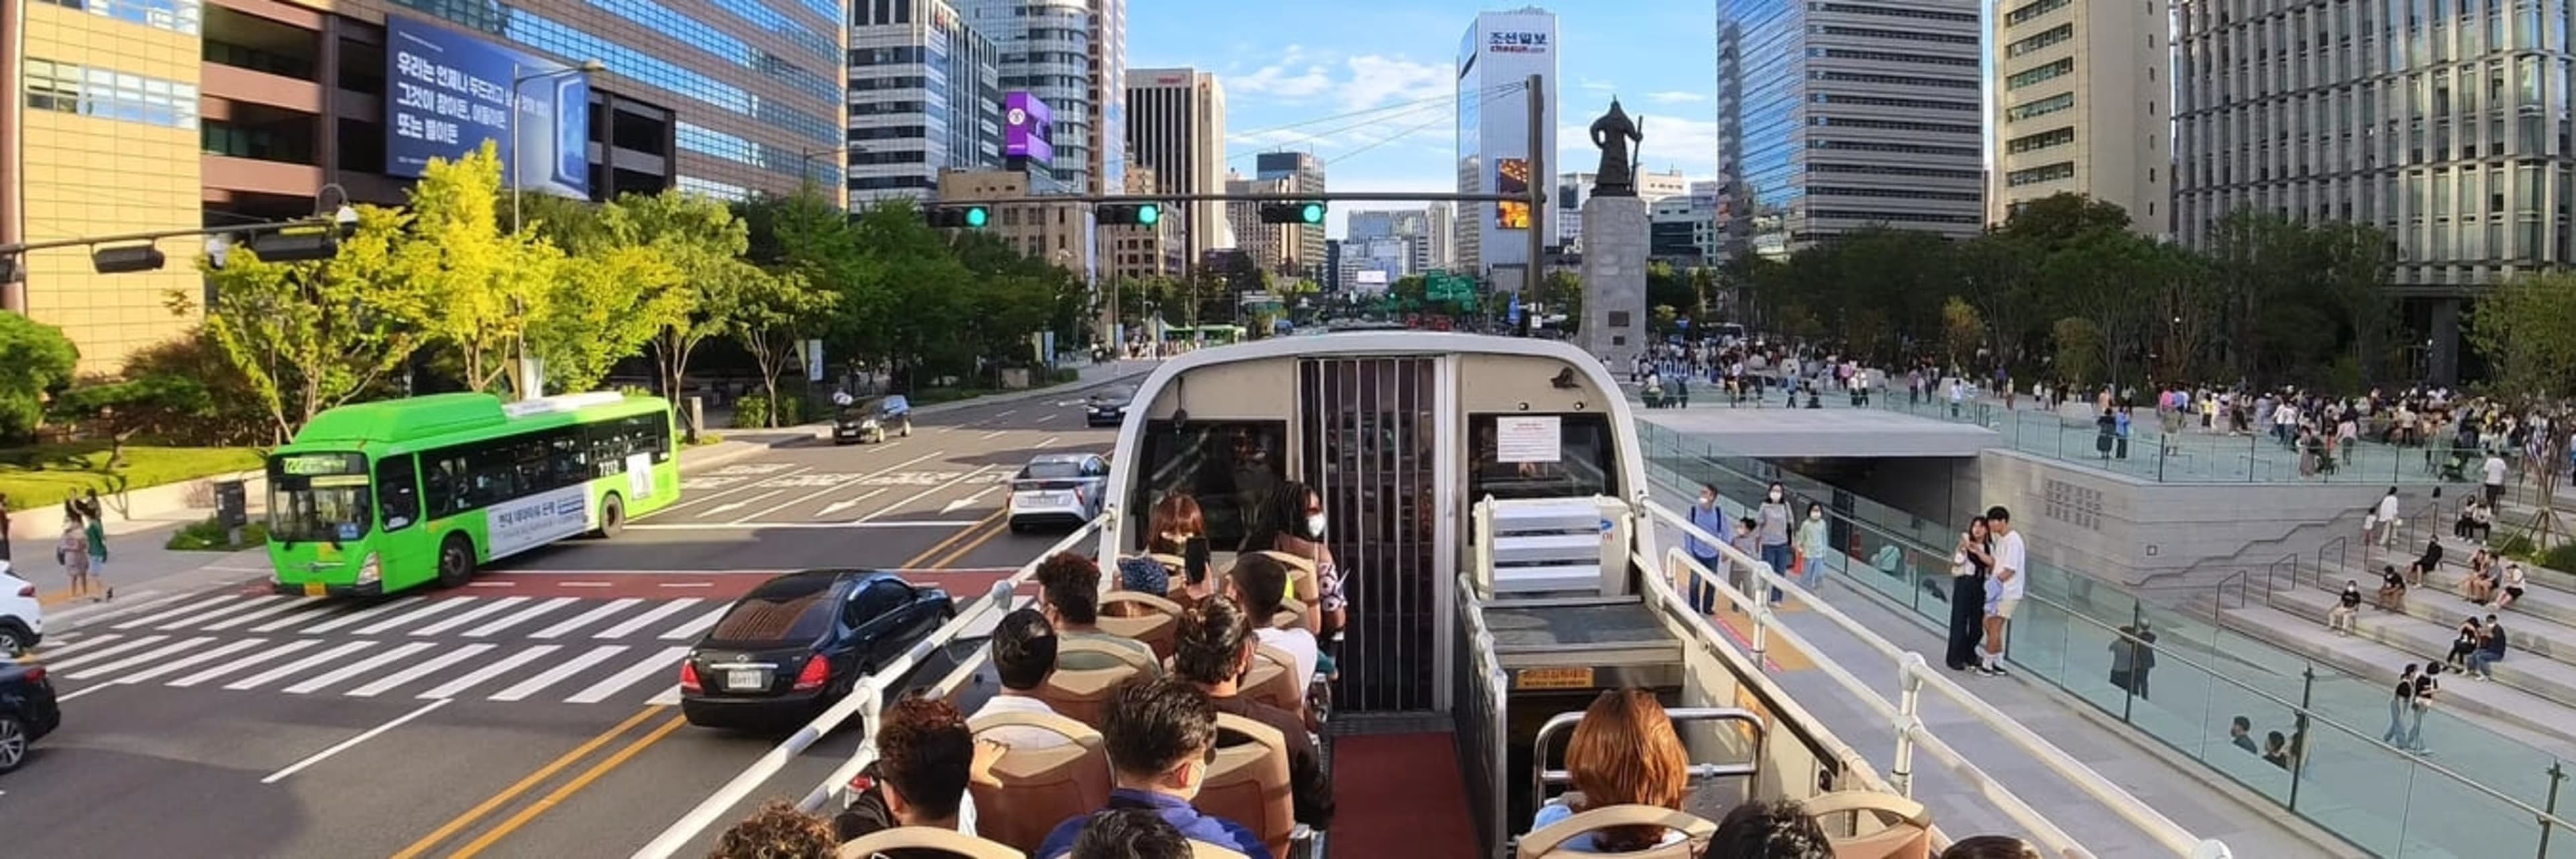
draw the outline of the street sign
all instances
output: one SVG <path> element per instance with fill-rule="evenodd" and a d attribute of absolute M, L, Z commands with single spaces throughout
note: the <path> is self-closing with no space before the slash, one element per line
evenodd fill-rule
<path fill-rule="evenodd" d="M 1518 326 L 1522 319 L 1522 306 L 1520 296 L 1516 292 L 1509 297 L 1506 312 L 1506 320 L 1509 325 Z"/>
<path fill-rule="evenodd" d="M 803 348 L 808 378 L 812 382 L 819 382 L 825 379 L 825 367 L 823 341 L 819 339 L 809 339 L 804 342 Z"/>

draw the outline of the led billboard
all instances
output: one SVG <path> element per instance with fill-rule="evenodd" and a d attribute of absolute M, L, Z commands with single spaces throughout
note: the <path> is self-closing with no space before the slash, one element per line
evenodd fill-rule
<path fill-rule="evenodd" d="M 487 140 L 496 141 L 505 170 L 519 189 L 588 198 L 588 80 L 564 64 L 420 20 L 394 15 L 387 18 L 386 162 L 389 175 L 419 178 L 431 158 L 454 159 L 476 150 Z"/>
<path fill-rule="evenodd" d="M 1497 194 L 1526 196 L 1529 192 L 1531 179 L 1529 161 L 1525 158 L 1498 158 L 1495 188 Z M 1522 230 L 1531 229 L 1531 211 L 1527 202 L 1499 202 L 1497 206 L 1497 225 L 1499 229 Z"/>
<path fill-rule="evenodd" d="M 1025 158 L 1040 164 L 1050 163 L 1053 155 L 1051 140 L 1052 118 L 1050 108 L 1032 93 L 1020 91 L 1007 94 L 1005 104 L 1005 156 Z"/>

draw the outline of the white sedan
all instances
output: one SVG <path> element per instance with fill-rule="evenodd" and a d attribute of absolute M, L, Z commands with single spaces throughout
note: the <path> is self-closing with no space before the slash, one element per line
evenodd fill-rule
<path fill-rule="evenodd" d="M 1015 533 L 1042 525 L 1077 527 L 1097 517 L 1103 508 L 1108 466 L 1104 458 L 1095 454 L 1072 453 L 1068 454 L 1043 454 L 1036 457 L 1012 479 L 1008 511 L 1008 524 Z"/>
<path fill-rule="evenodd" d="M 43 609 L 35 585 L 11 572 L 9 561 L 0 561 L 0 658 L 13 657 L 36 646 L 41 640 L 44 629 Z"/>

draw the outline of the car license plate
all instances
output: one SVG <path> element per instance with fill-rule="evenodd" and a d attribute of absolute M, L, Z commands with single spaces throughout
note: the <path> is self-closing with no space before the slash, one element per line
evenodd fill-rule
<path fill-rule="evenodd" d="M 303 591 L 306 596 L 327 596 L 327 585 L 320 582 L 306 582 L 303 586 Z"/>
<path fill-rule="evenodd" d="M 726 674 L 726 684 L 729 689 L 746 691 L 765 689 L 768 684 L 765 670 L 757 669 L 729 669 Z"/>

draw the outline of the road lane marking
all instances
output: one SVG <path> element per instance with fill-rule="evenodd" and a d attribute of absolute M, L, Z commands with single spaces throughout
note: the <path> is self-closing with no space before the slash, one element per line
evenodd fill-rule
<path fill-rule="evenodd" d="M 779 473 L 766 473 L 748 476 L 743 485 L 731 488 L 710 490 L 702 494 L 683 499 L 672 504 L 661 511 L 661 515 L 667 515 L 672 511 L 736 493 L 760 487 L 767 481 L 782 477 L 791 476 L 812 470 L 813 466 L 801 466 Z"/>
<path fill-rule="evenodd" d="M 245 610 L 271 606 L 279 602 L 293 602 L 298 598 L 280 596 L 244 599 L 240 602 L 174 619 L 157 627 L 164 631 L 171 631 L 195 624 L 222 619 Z M 145 621 L 131 621 L 129 623 L 141 623 Z"/>
<path fill-rule="evenodd" d="M 625 645 L 602 645 L 594 648 L 489 697 L 493 701 L 512 702 L 522 700 L 577 673 L 628 649 Z"/>
<path fill-rule="evenodd" d="M 256 633 L 269 633 L 276 632 L 325 616 L 342 616 L 348 612 L 340 611 L 349 605 L 344 601 L 325 599 L 311 599 L 306 601 L 313 610 L 295 612 L 251 628 L 249 631 Z"/>
<path fill-rule="evenodd" d="M 442 699 L 430 703 L 341 742 L 264 777 L 260 783 L 271 784 L 291 776 L 311 766 L 448 704 L 450 700 Z"/>
<path fill-rule="evenodd" d="M 587 741 L 444 824 L 394 855 L 391 859 L 417 859 L 441 841 L 470 825 L 485 815 L 607 743 L 611 740 L 666 709 L 661 706 L 647 706 L 617 725 Z"/>
<path fill-rule="evenodd" d="M 252 689 L 316 667 L 346 656 L 377 646 L 376 642 L 365 640 L 344 642 L 339 646 L 316 654 L 310 655 L 291 663 L 227 684 L 222 688 L 235 691 Z"/>
<path fill-rule="evenodd" d="M 968 472 L 952 480 L 926 489 L 893 504 L 884 506 L 875 511 L 861 517 L 857 522 L 869 522 L 887 514 L 895 512 L 917 500 L 964 483 L 979 474 L 991 470 L 992 466 L 982 466 Z"/>
<path fill-rule="evenodd" d="M 216 640 L 212 637 L 197 637 L 171 643 L 139 653 L 125 655 L 114 661 L 101 664 L 90 664 L 78 668 L 56 667 L 53 672 L 70 679 L 86 679 L 146 665 L 158 660 L 175 656 L 191 648 L 201 647 Z"/>
<path fill-rule="evenodd" d="M 286 602 L 257 611 L 229 618 L 200 627 L 201 631 L 220 631 L 273 617 L 287 612 L 319 608 L 326 600 L 300 598 L 291 598 Z"/>
<path fill-rule="evenodd" d="M 706 518 L 712 518 L 735 510 L 744 508 L 754 503 L 785 493 L 787 489 L 778 489 L 742 500 L 729 502 L 698 512 L 698 516 Z"/>
<path fill-rule="evenodd" d="M 1051 448 L 1060 440 L 1061 436 L 1049 436 L 1038 443 L 1035 447 L 1042 450 Z"/>
<path fill-rule="evenodd" d="M 470 859 L 585 788 L 602 776 L 618 768 L 638 754 L 676 731 L 686 723 L 685 717 L 675 716 L 651 732 L 633 741 L 570 780 L 537 802 L 528 806 L 450 855 L 448 859 Z"/>
<path fill-rule="evenodd" d="M 1061 415 L 1050 413 L 1049 414 L 1041 415 L 1033 419 L 1032 423 L 1045 423 L 1053 420 Z"/>
<path fill-rule="evenodd" d="M 1013 414 L 1018 410 L 1014 409 L 999 412 L 991 416 L 992 419 L 997 419 L 1006 418 Z"/>
<path fill-rule="evenodd" d="M 886 491 L 891 487 L 881 487 L 869 491 L 855 498 L 829 503 L 811 518 L 820 519 L 829 516 L 860 504 Z"/>
<path fill-rule="evenodd" d="M 278 647 L 258 652 L 234 661 L 215 666 L 195 674 L 170 682 L 167 686 L 183 688 L 191 687 L 298 652 L 321 643 L 320 639 L 293 639 L 281 643 Z"/>
<path fill-rule="evenodd" d="M 652 675 L 671 673 L 691 648 L 685 645 L 667 648 L 618 672 L 565 699 L 566 703 L 587 704 L 602 701 Z"/>
<path fill-rule="evenodd" d="M 714 522 L 633 524 L 624 527 L 629 531 L 724 531 L 740 533 L 746 530 L 807 530 L 931 528 L 952 528 L 975 524 L 969 521 L 953 520 L 919 520 L 863 521 L 829 522 L 775 522 L 753 523 L 749 526 Z"/>
<path fill-rule="evenodd" d="M 374 697 L 494 648 L 493 644 L 475 643 L 446 652 L 402 671 L 348 691 L 344 694 L 354 697 Z"/>
<path fill-rule="evenodd" d="M 944 515 L 974 504 L 1001 487 L 997 485 L 985 488 L 966 498 L 952 501 L 943 507 L 941 514 Z"/>
<path fill-rule="evenodd" d="M 62 653 L 73 652 L 92 646 L 125 638 L 121 633 L 103 633 L 98 635 L 84 637 L 56 643 L 49 643 L 37 650 L 40 660 Z"/>
<path fill-rule="evenodd" d="M 540 645 L 518 652 L 468 674 L 420 694 L 419 698 L 451 698 L 466 690 L 559 649 L 558 645 Z"/>
<path fill-rule="evenodd" d="M 518 612 L 467 631 L 465 636 L 476 638 L 485 637 L 532 620 L 542 615 L 568 606 L 578 601 L 576 597 L 554 597 Z"/>
<path fill-rule="evenodd" d="M 161 595 L 146 584 L 129 596 L 128 600 L 111 603 L 90 603 L 90 610 L 85 612 L 76 607 L 63 611 L 57 619 L 67 625 L 98 626 L 135 616 L 142 613 L 161 609 L 174 602 L 196 596 L 193 592 Z M 48 610 L 55 608 L 54 604 L 45 604 Z"/>
<path fill-rule="evenodd" d="M 612 583 L 599 581 L 573 581 L 558 583 L 563 587 L 604 588 L 612 586 Z"/>
<path fill-rule="evenodd" d="M 612 600 L 591 610 L 536 632 L 530 637 L 538 639 L 548 639 L 557 638 L 621 612 L 643 602 L 640 598 L 627 597 Z"/>
<path fill-rule="evenodd" d="M 979 436 L 979 439 L 986 440 L 997 438 L 1008 433 L 1010 430 L 994 430 Z"/>
<path fill-rule="evenodd" d="M 979 536 L 965 542 L 951 553 L 929 565 L 934 569 L 943 568 L 958 562 L 974 550 L 989 542 L 997 536 L 1009 530 L 1006 522 L 996 522 Z"/>
<path fill-rule="evenodd" d="M 150 624 L 168 621 L 209 610 L 242 599 L 237 595 L 222 595 L 213 597 L 205 602 L 197 603 L 143 617 L 127 620 L 115 625 L 116 629 L 128 629 Z"/>
<path fill-rule="evenodd" d="M 634 633 L 649 624 L 703 602 L 701 598 L 691 597 L 668 601 L 642 614 L 596 633 L 594 638 L 621 638 Z"/>
<path fill-rule="evenodd" d="M 710 582 L 679 582 L 677 583 L 660 583 L 656 587 L 667 588 L 711 588 L 714 584 Z"/>
<path fill-rule="evenodd" d="M 286 687 L 281 691 L 298 695 L 307 694 L 339 683 L 385 666 L 397 663 L 406 658 L 435 646 L 433 642 L 410 642 L 392 649 L 376 653 L 319 676 Z"/>
<path fill-rule="evenodd" d="M 859 482 L 904 468 L 942 454 L 943 450 L 935 450 L 921 456 L 871 472 L 847 478 L 785 502 L 748 514 L 735 520 L 737 524 L 766 516 L 811 500 L 817 497 Z M 867 495 L 877 494 L 872 492 Z"/>
<path fill-rule="evenodd" d="M 463 614 L 443 619 L 435 623 L 413 630 L 410 634 L 418 636 L 436 635 L 529 602 L 531 598 L 522 596 L 512 596 L 486 602 Z"/>
<path fill-rule="evenodd" d="M 207 650 L 181 657 L 169 662 L 136 673 L 113 678 L 109 682 L 128 685 L 142 683 L 266 643 L 266 639 L 252 638 L 229 642 Z"/>
<path fill-rule="evenodd" d="M 676 705 L 680 703 L 682 692 L 681 688 L 675 684 L 648 701 L 649 704 L 658 705 Z"/>
<path fill-rule="evenodd" d="M 168 638 L 166 635 L 150 635 L 128 641 L 100 650 L 80 654 L 74 657 L 49 664 L 48 669 L 57 672 L 89 662 L 145 647 Z"/>
<path fill-rule="evenodd" d="M 482 581 L 478 582 L 469 582 L 466 587 L 477 588 L 502 588 L 515 587 L 517 583 L 506 581 Z"/>
<path fill-rule="evenodd" d="M 964 529 L 942 540 L 910 559 L 895 566 L 899 569 L 918 569 L 931 558 L 944 553 L 948 548 L 982 528 L 1003 517 L 1004 511 L 996 511 L 994 514 L 970 524 Z"/>
<path fill-rule="evenodd" d="M 692 637 L 712 626 L 730 609 L 731 605 L 718 607 L 662 634 L 659 638 L 663 640 L 678 640 Z"/>
<path fill-rule="evenodd" d="M 430 600 L 406 599 L 397 598 L 351 612 L 341 614 L 331 619 L 301 630 L 301 634 L 318 634 L 346 627 L 384 615 L 408 609 L 416 609 Z"/>
<path fill-rule="evenodd" d="M 407 612 L 352 631 L 352 635 L 373 635 L 438 615 L 456 608 L 462 608 L 477 601 L 470 598 L 424 600 L 425 604 L 415 611 Z"/>

